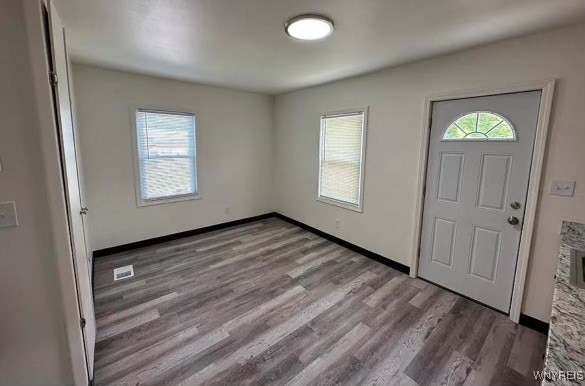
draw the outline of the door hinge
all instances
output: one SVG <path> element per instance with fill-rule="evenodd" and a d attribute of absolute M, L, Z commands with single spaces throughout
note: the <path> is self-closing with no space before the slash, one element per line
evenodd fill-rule
<path fill-rule="evenodd" d="M 86 319 L 84 318 L 80 318 L 80 325 L 82 329 L 85 328 L 86 324 Z"/>
<path fill-rule="evenodd" d="M 56 73 L 52 71 L 49 71 L 49 83 L 53 86 L 57 85 L 58 83 L 58 77 Z"/>

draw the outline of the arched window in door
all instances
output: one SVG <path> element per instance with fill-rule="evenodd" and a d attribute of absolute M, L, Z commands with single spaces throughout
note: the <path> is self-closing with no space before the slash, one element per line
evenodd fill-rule
<path fill-rule="evenodd" d="M 516 133 L 510 122 L 505 118 L 495 113 L 486 111 L 476 111 L 464 115 L 458 118 L 449 125 L 444 132 L 442 139 L 444 141 L 516 141 Z"/>

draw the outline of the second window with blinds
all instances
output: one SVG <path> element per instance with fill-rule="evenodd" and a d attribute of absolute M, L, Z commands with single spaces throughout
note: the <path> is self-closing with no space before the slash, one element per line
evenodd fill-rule
<path fill-rule="evenodd" d="M 367 108 L 359 108 L 339 112 L 322 114 L 320 129 L 319 167 L 318 200 L 362 213 L 364 164 L 365 156 L 365 144 L 367 120 Z"/>
<path fill-rule="evenodd" d="M 138 206 L 143 206 L 194 199 L 199 197 L 198 192 L 197 175 L 196 126 L 194 114 L 142 109 L 137 109 L 135 115 L 135 132 L 136 192 Z"/>

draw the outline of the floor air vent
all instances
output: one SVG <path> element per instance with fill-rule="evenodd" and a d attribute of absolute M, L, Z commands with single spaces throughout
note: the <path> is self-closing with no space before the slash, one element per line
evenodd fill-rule
<path fill-rule="evenodd" d="M 115 281 L 128 278 L 134 276 L 134 272 L 132 264 L 127 266 L 120 267 L 114 269 L 114 281 Z"/>

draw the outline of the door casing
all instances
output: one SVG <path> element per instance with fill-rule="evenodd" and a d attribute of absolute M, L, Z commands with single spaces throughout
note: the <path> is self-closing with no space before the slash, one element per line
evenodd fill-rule
<path fill-rule="evenodd" d="M 47 201 L 50 220 L 50 232 L 53 245 L 53 250 L 47 251 L 49 258 L 54 259 L 58 276 L 58 283 L 62 300 L 53 306 L 62 311 L 64 316 L 64 323 L 71 368 L 67 372 L 71 379 L 71 383 L 77 385 L 88 385 L 90 378 L 87 368 L 83 335 L 80 326 L 80 307 L 77 295 L 77 286 L 72 257 L 72 252 L 64 190 L 62 182 L 61 155 L 59 148 L 59 140 L 56 129 L 57 125 L 54 113 L 53 95 L 48 76 L 49 64 L 49 58 L 46 49 L 46 32 L 44 22 L 44 10 L 49 5 L 47 0 L 24 1 L 25 25 L 28 39 L 31 70 L 32 72 L 31 81 L 33 85 L 35 102 L 31 107 L 38 116 L 39 133 L 41 152 L 44 162 L 44 181 L 39 182 L 44 184 L 47 190 Z"/>
<path fill-rule="evenodd" d="M 69 61 L 68 57 L 65 31 L 52 0 L 47 0 L 48 22 L 48 40 L 52 73 L 58 76 L 53 84 L 55 111 L 63 177 L 63 183 L 69 224 L 69 228 L 78 298 L 81 313 L 80 324 L 84 339 L 84 346 L 86 350 L 86 362 L 89 377 L 93 379 L 94 355 L 96 328 L 91 280 L 90 258 L 87 257 L 88 245 L 84 215 L 82 209 L 83 203 L 78 148 L 76 148 L 77 141 L 76 124 L 74 119 L 69 80 Z"/>
<path fill-rule="evenodd" d="M 424 105 L 422 135 L 420 143 L 420 157 L 418 170 L 415 212 L 413 226 L 412 253 L 410 261 L 410 276 L 414 278 L 418 277 L 418 271 L 424 204 L 424 198 L 426 179 L 433 103 L 441 101 L 531 91 L 541 91 L 541 97 L 530 171 L 529 183 L 519 249 L 509 316 L 512 321 L 518 323 L 521 309 L 536 213 L 549 124 L 553 96 L 555 84 L 555 79 L 527 82 L 474 89 L 448 92 L 432 95 L 425 98 Z"/>

